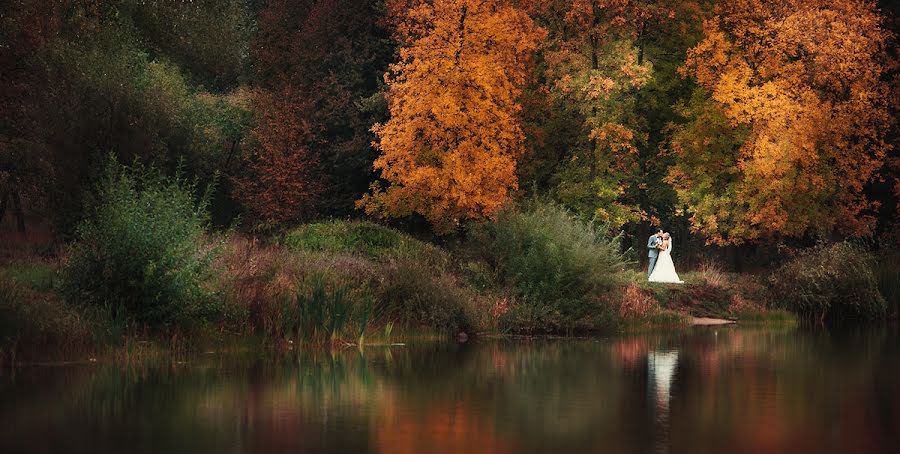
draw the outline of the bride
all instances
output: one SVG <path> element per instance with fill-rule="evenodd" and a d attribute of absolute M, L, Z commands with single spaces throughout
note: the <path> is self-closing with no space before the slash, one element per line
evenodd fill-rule
<path fill-rule="evenodd" d="M 671 253 L 673 242 L 669 233 L 664 233 L 657 262 L 653 270 L 648 279 L 650 282 L 673 283 L 684 283 L 680 279 L 676 272 L 673 261 L 671 257 Z"/>

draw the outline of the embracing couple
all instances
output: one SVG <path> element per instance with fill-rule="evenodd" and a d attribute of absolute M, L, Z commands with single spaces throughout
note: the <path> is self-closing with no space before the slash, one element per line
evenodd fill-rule
<path fill-rule="evenodd" d="M 673 242 L 670 234 L 659 228 L 656 233 L 649 238 L 647 246 L 649 250 L 648 279 L 651 282 L 676 283 L 683 283 L 677 274 L 671 257 L 671 253 Z"/>

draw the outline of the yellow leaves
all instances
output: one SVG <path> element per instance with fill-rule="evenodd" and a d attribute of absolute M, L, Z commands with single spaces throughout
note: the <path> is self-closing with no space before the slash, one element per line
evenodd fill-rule
<path fill-rule="evenodd" d="M 428 219 L 439 234 L 454 230 L 461 220 L 491 217 L 517 188 L 515 172 L 517 159 L 524 153 L 524 137 L 518 117 L 521 108 L 518 101 L 531 53 L 536 49 L 542 33 L 523 12 L 513 7 L 508 0 L 435 0 L 397 11 L 398 28 L 407 41 L 400 53 L 402 60 L 391 67 L 393 75 L 388 78 L 391 120 L 373 129 L 377 137 L 380 154 L 374 167 L 389 184 L 387 188 L 377 186 L 357 204 L 370 213 L 393 217 L 419 213 Z"/>
<path fill-rule="evenodd" d="M 735 166 L 724 170 L 738 177 L 724 186 L 712 183 L 714 177 L 691 170 L 687 152 L 706 154 L 716 141 L 704 139 L 702 148 L 681 129 L 672 147 L 681 162 L 669 175 L 679 181 L 679 197 L 695 208 L 694 227 L 725 243 L 781 235 L 802 235 L 811 231 L 838 230 L 851 235 L 864 235 L 871 230 L 871 217 L 864 211 L 873 207 L 861 192 L 882 164 L 887 148 L 884 138 L 890 124 L 888 87 L 883 81 L 887 36 L 881 26 L 883 20 L 871 2 L 831 0 L 732 0 L 721 3 L 719 16 L 704 24 L 704 39 L 688 52 L 687 61 L 678 71 L 695 77 L 699 85 L 709 91 L 733 129 L 746 124 L 750 133 L 740 147 L 731 151 Z"/>

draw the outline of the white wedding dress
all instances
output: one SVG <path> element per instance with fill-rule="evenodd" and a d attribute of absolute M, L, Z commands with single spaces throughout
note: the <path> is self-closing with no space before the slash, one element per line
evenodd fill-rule
<path fill-rule="evenodd" d="M 655 266 L 651 274 L 648 279 L 650 282 L 671 283 L 684 283 L 680 279 L 675 269 L 671 254 L 673 247 L 673 241 L 670 237 L 667 249 L 659 252 L 658 258 Z"/>

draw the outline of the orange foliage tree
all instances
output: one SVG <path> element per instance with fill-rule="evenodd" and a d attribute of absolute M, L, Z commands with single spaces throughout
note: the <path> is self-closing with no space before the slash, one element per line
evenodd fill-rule
<path fill-rule="evenodd" d="M 700 88 L 691 102 L 679 108 L 688 121 L 675 127 L 671 147 L 676 162 L 667 177 L 692 215 L 692 229 L 705 235 L 712 244 L 737 244 L 750 240 L 770 240 L 781 236 L 832 235 L 866 236 L 872 233 L 876 203 L 867 199 L 863 191 L 883 164 L 890 147 L 884 137 L 890 127 L 889 86 L 884 80 L 889 35 L 874 2 L 865 0 L 729 0 L 718 6 L 715 17 L 704 24 L 704 39 L 690 51 L 680 71 L 695 78 Z"/>
<path fill-rule="evenodd" d="M 372 191 L 357 203 L 369 213 L 387 217 L 402 217 L 417 213 L 429 220 L 437 233 L 452 232 L 462 220 L 492 217 L 517 187 L 516 164 L 524 149 L 524 139 L 519 117 L 521 109 L 518 100 L 530 57 L 540 41 L 541 32 L 526 14 L 512 5 L 509 0 L 444 0 L 422 1 L 397 0 L 389 4 L 391 17 L 402 43 L 399 62 L 392 65 L 387 76 L 390 120 L 374 127 L 380 155 L 373 165 L 387 185 L 373 184 Z"/>

